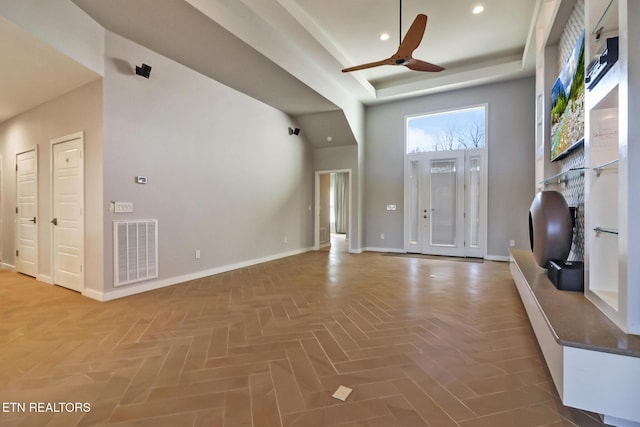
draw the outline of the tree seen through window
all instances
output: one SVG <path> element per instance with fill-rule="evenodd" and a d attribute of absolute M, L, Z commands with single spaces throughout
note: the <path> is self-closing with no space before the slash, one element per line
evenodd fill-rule
<path fill-rule="evenodd" d="M 408 117 L 406 121 L 406 153 L 410 154 L 434 151 L 456 150 L 480 148 L 485 146 L 486 105 L 450 111 L 428 114 L 418 116 Z"/>

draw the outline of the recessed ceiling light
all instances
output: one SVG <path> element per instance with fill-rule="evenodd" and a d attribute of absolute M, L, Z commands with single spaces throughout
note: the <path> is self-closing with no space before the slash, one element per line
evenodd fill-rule
<path fill-rule="evenodd" d="M 385 41 L 389 39 L 390 37 L 388 33 L 382 33 L 379 38 L 381 41 Z"/>
<path fill-rule="evenodd" d="M 474 15 L 475 14 L 479 14 L 483 12 L 484 10 L 484 6 L 480 5 L 478 5 L 474 7 L 472 11 Z"/>

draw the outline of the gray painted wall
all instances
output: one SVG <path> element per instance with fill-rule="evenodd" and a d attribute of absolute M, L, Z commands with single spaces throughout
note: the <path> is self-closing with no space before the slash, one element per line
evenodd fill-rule
<path fill-rule="evenodd" d="M 365 246 L 369 248 L 385 248 L 393 250 L 403 250 L 404 138 L 405 116 L 446 110 L 488 103 L 488 181 L 488 237 L 487 256 L 507 257 L 509 240 L 514 239 L 517 247 L 528 247 L 528 210 L 534 195 L 534 78 L 526 78 L 368 107 L 366 115 L 365 176 L 365 201 L 364 210 L 366 229 Z M 386 211 L 386 204 L 397 204 L 398 211 Z M 379 237 L 382 232 L 386 235 L 384 241 Z"/>
<path fill-rule="evenodd" d="M 104 206 L 112 200 L 134 202 L 134 214 L 105 213 L 104 234 L 110 236 L 112 220 L 131 218 L 158 218 L 160 281 L 262 258 L 306 249 L 313 245 L 313 189 L 312 152 L 302 135 L 292 138 L 287 130 L 293 123 L 287 115 L 112 33 L 108 33 L 106 43 L 104 113 Z M 142 61 L 153 67 L 150 80 L 132 75 L 131 68 Z M 105 238 L 104 265 L 112 265 L 112 241 Z M 112 271 L 105 271 L 105 293 L 112 289 Z M 148 176 L 148 185 L 134 184 L 136 175 Z M 201 250 L 201 259 L 195 259 L 195 250 Z"/>

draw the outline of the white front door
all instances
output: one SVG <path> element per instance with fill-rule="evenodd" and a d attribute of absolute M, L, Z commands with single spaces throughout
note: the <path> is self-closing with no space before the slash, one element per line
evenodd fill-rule
<path fill-rule="evenodd" d="M 486 219 L 484 198 L 486 198 L 482 150 L 455 150 L 424 153 L 407 157 L 405 185 L 405 249 L 409 252 L 435 255 L 484 257 L 484 236 L 483 229 Z"/>
<path fill-rule="evenodd" d="M 84 262 L 84 189 L 83 180 L 83 144 L 82 133 L 52 141 L 52 210 L 53 218 L 51 222 L 53 229 L 53 283 L 77 291 L 82 291 L 84 284 L 83 266 Z"/>
<path fill-rule="evenodd" d="M 464 157 L 462 153 L 452 151 L 445 154 L 435 152 L 425 155 L 423 172 L 424 186 L 425 193 L 421 196 L 421 205 L 423 216 L 423 235 L 421 253 L 435 255 L 464 256 Z"/>
<path fill-rule="evenodd" d="M 38 242 L 37 219 L 37 153 L 35 149 L 27 152 L 18 154 L 16 158 L 16 173 L 17 191 L 16 195 L 17 203 L 17 234 L 16 239 L 17 243 L 16 254 L 16 270 L 21 273 L 31 276 L 36 277 L 38 273 Z"/>

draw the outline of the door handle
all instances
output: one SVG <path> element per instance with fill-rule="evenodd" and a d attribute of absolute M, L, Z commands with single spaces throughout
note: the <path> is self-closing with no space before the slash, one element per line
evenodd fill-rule
<path fill-rule="evenodd" d="M 51 223 L 56 226 L 58 225 L 58 223 L 57 218 L 53 218 L 55 219 L 51 220 Z"/>
<path fill-rule="evenodd" d="M 32 219 L 27 220 L 35 224 L 36 222 L 36 217 L 32 217 L 34 218 Z"/>

